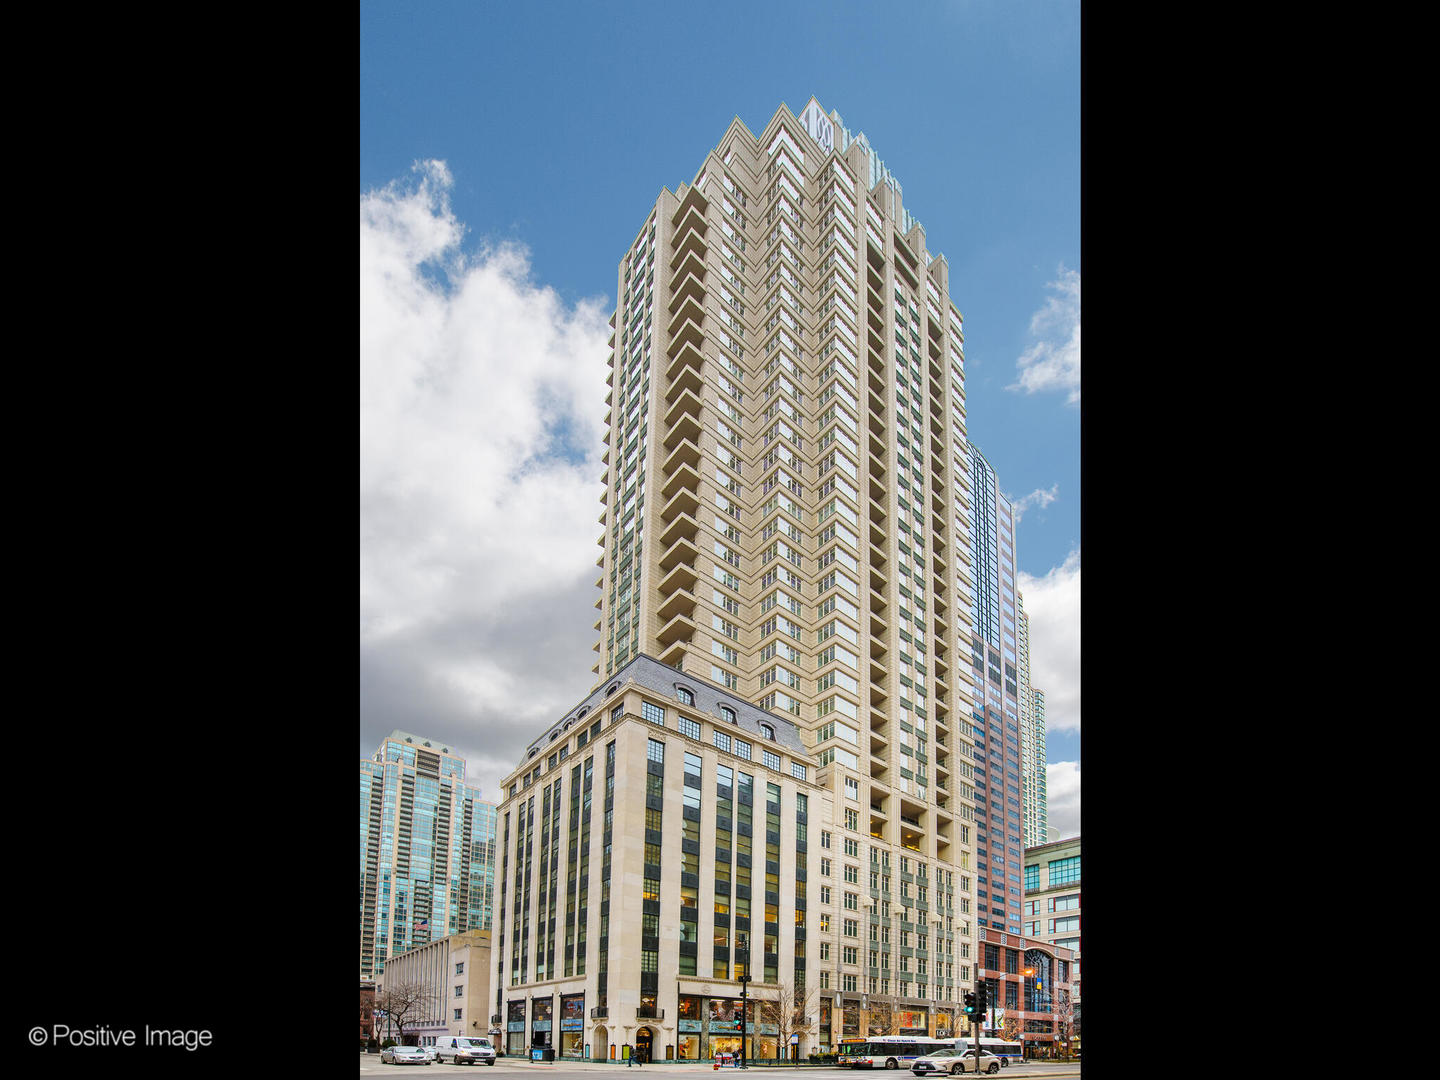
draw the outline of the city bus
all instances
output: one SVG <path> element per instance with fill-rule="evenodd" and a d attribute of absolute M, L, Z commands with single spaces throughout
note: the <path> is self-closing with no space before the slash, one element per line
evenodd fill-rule
<path fill-rule="evenodd" d="M 1023 1048 L 1021 1042 L 983 1036 L 978 1039 L 981 1051 L 988 1052 L 999 1058 L 1002 1066 L 1007 1066 L 1013 1062 L 1023 1061 Z M 957 1037 L 952 1040 L 944 1040 L 948 1044 L 960 1050 L 973 1049 L 975 1045 L 975 1039 Z"/>
<path fill-rule="evenodd" d="M 906 1067 L 917 1057 L 956 1045 L 956 1040 L 931 1038 L 922 1036 L 884 1035 L 862 1039 L 857 1037 L 843 1038 L 839 1041 L 837 1063 L 841 1067 L 895 1069 Z"/>

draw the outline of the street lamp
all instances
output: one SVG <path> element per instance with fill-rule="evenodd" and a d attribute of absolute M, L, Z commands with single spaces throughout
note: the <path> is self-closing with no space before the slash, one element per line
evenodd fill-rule
<path fill-rule="evenodd" d="M 748 973 L 737 976 L 742 988 L 741 1017 L 740 1033 L 741 1037 L 741 1054 L 742 1068 L 748 1068 L 748 1054 L 746 1048 L 746 1030 L 748 1022 L 748 1014 L 747 999 L 748 983 L 753 979 Z"/>

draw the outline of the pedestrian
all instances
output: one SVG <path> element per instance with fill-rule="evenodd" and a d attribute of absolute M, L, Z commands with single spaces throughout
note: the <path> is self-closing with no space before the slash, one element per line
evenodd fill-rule
<path fill-rule="evenodd" d="M 624 1049 L 627 1068 L 632 1066 L 633 1053 L 628 1043 L 626 1044 Z"/>

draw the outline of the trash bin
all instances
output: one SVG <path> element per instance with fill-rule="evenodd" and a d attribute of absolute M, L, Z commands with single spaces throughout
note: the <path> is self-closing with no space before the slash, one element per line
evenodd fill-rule
<path fill-rule="evenodd" d="M 554 1062 L 554 1051 L 553 1047 L 543 1047 L 540 1052 L 541 1055 L 539 1059 L 543 1062 Z"/>

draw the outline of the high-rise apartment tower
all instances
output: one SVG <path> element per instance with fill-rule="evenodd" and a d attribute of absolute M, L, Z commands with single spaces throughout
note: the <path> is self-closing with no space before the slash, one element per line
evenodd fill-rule
<path fill-rule="evenodd" d="M 1024 596 L 1017 591 L 1016 598 L 1018 616 L 1017 635 L 1019 661 L 1019 705 L 1021 740 L 1021 758 L 1023 770 L 1022 804 L 1024 847 L 1028 848 L 1047 842 L 1048 812 L 1046 778 L 1046 748 L 1043 692 L 1033 687 L 1031 677 L 1029 619 L 1024 607 Z"/>
<path fill-rule="evenodd" d="M 830 1045 L 861 1028 L 884 1003 L 893 1028 L 934 1030 L 973 979 L 973 696 L 970 654 L 974 601 L 962 317 L 950 299 L 947 261 L 929 249 L 924 228 L 903 204 L 901 186 L 869 143 L 812 98 L 798 116 L 782 105 L 756 136 L 737 117 L 687 183 L 661 191 L 619 265 L 609 385 L 595 670 L 597 691 L 645 655 L 696 681 L 670 688 L 699 700 L 713 688 L 786 719 L 809 760 L 810 814 L 828 806 L 832 819 L 810 818 L 809 938 L 802 967 L 780 939 L 775 985 L 797 983 L 820 996 L 804 1045 Z M 658 956 L 660 994 L 637 1007 L 662 1011 L 674 986 L 663 938 Z M 708 791 L 711 767 L 751 771 L 708 745 L 697 778 Z M 705 876 L 701 875 L 699 939 L 711 941 Z M 783 820 L 793 817 L 787 773 L 776 805 Z M 611 983 L 603 1005 L 613 1011 L 632 990 Z M 716 963 L 709 979 L 732 979 L 739 967 Z M 765 975 L 761 943 L 755 939 L 755 975 Z M 817 825 L 834 847 L 814 848 Z M 669 896 L 660 882 L 661 926 Z"/>
<path fill-rule="evenodd" d="M 465 759 L 421 737 L 394 730 L 369 761 L 360 761 L 360 979 L 383 977 L 386 958 L 463 931 L 492 928 L 496 807 L 482 800 L 478 788 L 464 784 Z"/>

